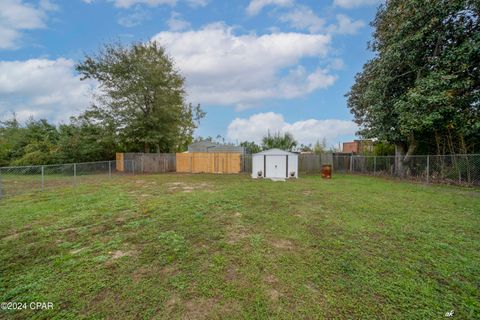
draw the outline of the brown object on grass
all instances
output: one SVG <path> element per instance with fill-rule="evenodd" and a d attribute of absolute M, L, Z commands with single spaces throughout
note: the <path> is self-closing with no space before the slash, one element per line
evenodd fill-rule
<path fill-rule="evenodd" d="M 321 174 L 322 178 L 327 179 L 331 179 L 332 175 L 332 166 L 330 165 L 322 165 L 322 169 Z"/>

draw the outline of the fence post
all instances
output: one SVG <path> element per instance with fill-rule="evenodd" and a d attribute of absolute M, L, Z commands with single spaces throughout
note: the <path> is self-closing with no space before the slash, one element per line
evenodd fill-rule
<path fill-rule="evenodd" d="M 374 156 L 374 177 L 376 174 L 376 156 Z"/>
<path fill-rule="evenodd" d="M 429 183 L 430 177 L 429 179 L 430 163 L 430 159 L 428 154 L 427 157 L 427 165 L 426 169 L 427 173 L 426 172 L 427 178 L 427 184 Z"/>
<path fill-rule="evenodd" d="M 135 175 L 135 162 L 136 161 L 132 160 L 132 174 Z"/>
<path fill-rule="evenodd" d="M 74 173 L 74 185 L 75 187 L 77 183 L 76 182 L 76 163 L 74 163 L 74 168 L 73 166 L 74 171 L 73 169 Z"/>
<path fill-rule="evenodd" d="M 111 178 L 111 161 L 109 161 L 109 178 Z"/>
<path fill-rule="evenodd" d="M 351 154 L 350 159 L 350 173 L 354 172 L 353 171 L 353 154 Z"/>
<path fill-rule="evenodd" d="M 44 191 L 44 166 L 41 166 L 41 190 Z"/>
<path fill-rule="evenodd" d="M 140 169 L 141 173 L 144 173 L 144 154 L 142 154 L 141 159 L 141 171 Z"/>

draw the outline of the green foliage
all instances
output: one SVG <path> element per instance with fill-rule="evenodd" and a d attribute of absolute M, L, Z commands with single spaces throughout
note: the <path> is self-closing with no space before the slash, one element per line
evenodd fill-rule
<path fill-rule="evenodd" d="M 395 149 L 394 145 L 391 144 L 386 142 L 375 142 L 373 147 L 374 151 L 373 150 L 374 155 L 379 156 L 383 156 L 394 155 L 395 153 Z"/>
<path fill-rule="evenodd" d="M 413 152 L 422 144 L 436 147 L 438 153 L 453 152 L 475 152 L 480 136 L 480 70 L 477 66 L 480 62 L 480 24 L 479 13 L 480 5 L 478 1 L 460 0 L 445 1 L 393 0 L 381 5 L 372 24 L 375 29 L 374 37 L 369 46 L 377 55 L 365 65 L 362 72 L 356 76 L 356 81 L 348 94 L 348 105 L 360 127 L 360 134 L 366 138 L 375 138 L 395 144 L 401 150 L 409 149 Z"/>
<path fill-rule="evenodd" d="M 109 160 L 113 158 L 116 152 L 143 151 L 169 152 L 182 151 L 193 141 L 193 131 L 204 114 L 199 105 L 186 104 L 184 96 L 184 79 L 174 67 L 173 60 L 165 53 L 164 49 L 152 42 L 147 44 L 139 43 L 126 47 L 119 45 L 106 45 L 96 56 L 86 56 L 84 61 L 77 65 L 77 70 L 83 77 L 97 80 L 100 85 L 100 91 L 93 105 L 78 117 L 72 118 L 69 124 L 62 124 L 57 127 L 44 120 L 30 120 L 25 124 L 19 124 L 14 115 L 11 120 L 0 122 L 0 166 L 13 165 L 28 165 Z"/>
<path fill-rule="evenodd" d="M 244 141 L 240 143 L 240 146 L 246 148 L 247 152 L 252 154 L 257 153 L 261 151 L 263 151 L 262 150 L 261 146 L 257 145 L 255 142 L 251 141 L 251 142 L 248 141 Z"/>
<path fill-rule="evenodd" d="M 100 84 L 101 93 L 95 102 L 87 112 L 83 114 L 82 118 L 100 125 L 106 129 L 111 128 L 119 143 L 123 148 L 132 151 L 141 151 L 172 152 L 185 148 L 192 140 L 193 131 L 196 127 L 198 122 L 205 114 L 198 105 L 194 106 L 185 102 L 184 79 L 175 68 L 173 60 L 166 54 L 164 49 L 153 42 L 147 43 L 137 43 L 130 46 L 125 46 L 118 44 L 107 44 L 95 55 L 85 57 L 84 61 L 76 66 L 77 71 L 86 79 L 96 79 Z"/>
<path fill-rule="evenodd" d="M 283 135 L 279 132 L 276 133 L 272 135 L 271 135 L 269 131 L 267 136 L 263 137 L 262 142 L 262 148 L 265 150 L 269 149 L 276 148 L 287 151 L 293 151 L 293 149 L 297 146 L 297 142 L 294 138 L 292 134 L 288 133 L 283 134 Z"/>
<path fill-rule="evenodd" d="M 321 142 L 317 139 L 313 148 L 314 153 L 317 154 L 321 154 L 327 152 L 327 143 L 326 138 L 323 138 Z"/>

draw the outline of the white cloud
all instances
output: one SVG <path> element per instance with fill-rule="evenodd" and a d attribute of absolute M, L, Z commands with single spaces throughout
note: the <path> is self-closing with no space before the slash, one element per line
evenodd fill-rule
<path fill-rule="evenodd" d="M 301 30 L 305 29 L 310 31 L 311 33 L 315 33 L 323 29 L 325 24 L 325 20 L 319 17 L 309 8 L 305 6 L 298 6 L 291 11 L 280 16 L 280 21 L 289 23 L 292 27 Z"/>
<path fill-rule="evenodd" d="M 179 31 L 187 29 L 189 29 L 191 25 L 189 22 L 181 18 L 181 14 L 177 12 L 172 12 L 170 17 L 167 23 L 168 26 L 171 31 Z"/>
<path fill-rule="evenodd" d="M 191 100 L 195 102 L 222 105 L 236 105 L 241 108 L 254 104 L 264 99 L 277 98 L 292 98 L 301 96 L 321 88 L 325 88 L 333 84 L 336 78 L 325 69 L 318 68 L 309 73 L 306 69 L 301 66 L 301 59 L 309 57 L 318 59 L 325 58 L 329 52 L 330 37 L 328 35 L 293 33 L 277 33 L 261 35 L 250 34 L 240 35 L 235 35 L 230 27 L 217 23 L 196 31 L 176 32 L 162 32 L 156 35 L 152 39 L 159 42 L 174 57 L 179 68 L 187 78 L 187 91 Z"/>
<path fill-rule="evenodd" d="M 153 7 L 161 5 L 169 5 L 173 6 L 176 5 L 177 0 L 110 0 L 108 1 L 113 2 L 116 7 L 123 8 L 128 8 L 138 4 L 141 4 Z"/>
<path fill-rule="evenodd" d="M 287 23 L 292 27 L 299 30 L 307 30 L 311 33 L 316 33 L 321 32 L 335 34 L 347 34 L 351 35 L 356 34 L 359 29 L 365 26 L 365 23 L 361 20 L 354 20 L 343 14 L 338 14 L 336 17 L 336 23 L 326 26 L 326 19 L 320 18 L 310 7 L 299 5 L 292 10 L 284 14 L 279 17 L 280 21 Z"/>
<path fill-rule="evenodd" d="M 337 6 L 344 8 L 350 9 L 351 8 L 369 5 L 372 5 L 377 4 L 381 2 L 381 0 L 334 0 L 334 5 Z"/>
<path fill-rule="evenodd" d="M 57 6 L 49 1 L 45 0 L 40 1 L 38 8 L 29 3 L 25 3 L 21 0 L 0 0 L 0 49 L 16 49 L 19 45 L 19 41 L 22 36 L 22 31 L 38 29 L 46 27 L 47 11 L 57 10 Z"/>
<path fill-rule="evenodd" d="M 293 4 L 294 0 L 251 0 L 249 4 L 246 9 L 247 14 L 252 16 L 257 14 L 261 12 L 263 8 L 270 5 L 283 6 L 289 6 Z"/>
<path fill-rule="evenodd" d="M 318 140 L 325 138 L 330 145 L 335 144 L 354 135 L 357 130 L 357 126 L 352 121 L 333 119 L 326 119 L 322 120 L 314 119 L 309 119 L 290 123 L 285 121 L 283 115 L 272 112 L 254 114 L 247 119 L 243 118 L 235 118 L 229 125 L 227 131 L 227 137 L 233 141 L 253 141 L 260 143 L 262 138 L 270 131 L 270 133 L 280 132 L 284 133 L 288 132 L 292 134 L 299 143 L 308 144 L 313 144 Z"/>
<path fill-rule="evenodd" d="M 118 18 L 117 22 L 121 25 L 128 28 L 133 27 L 134 27 L 140 24 L 145 20 L 150 19 L 150 16 L 147 11 L 145 11 L 140 8 L 136 8 L 134 11 L 126 15 L 124 15 Z"/>
<path fill-rule="evenodd" d="M 353 35 L 357 33 L 359 29 L 363 28 L 365 26 L 365 22 L 361 20 L 353 20 L 347 16 L 342 14 L 339 14 L 335 17 L 337 18 L 337 22 L 336 24 L 329 27 L 329 31 L 335 33 L 340 34 L 344 34 Z"/>
<path fill-rule="evenodd" d="M 67 120 L 70 115 L 79 113 L 89 106 L 90 94 L 94 87 L 94 82 L 81 81 L 79 76 L 74 74 L 74 61 L 62 58 L 54 60 L 40 59 L 34 59 L 23 61 L 0 61 L 0 115 L 5 116 L 12 112 L 16 112 L 20 119 L 24 119 L 31 115 L 37 117 L 46 118 L 54 121 Z"/>
<path fill-rule="evenodd" d="M 175 6 L 179 0 L 107 0 L 113 3 L 116 7 L 121 8 L 129 8 L 136 5 L 145 5 L 153 7 L 164 5 Z M 190 7 L 194 8 L 201 7 L 205 7 L 211 0 L 184 0 Z M 90 4 L 94 2 L 94 0 L 81 0 L 85 3 Z"/>
<path fill-rule="evenodd" d="M 206 7 L 209 2 L 209 0 L 186 0 L 186 1 L 190 6 L 195 8 L 196 7 Z"/>

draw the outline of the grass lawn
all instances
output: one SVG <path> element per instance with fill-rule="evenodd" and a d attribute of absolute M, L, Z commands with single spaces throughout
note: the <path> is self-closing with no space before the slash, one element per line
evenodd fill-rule
<path fill-rule="evenodd" d="M 480 318 L 480 191 L 448 186 L 428 186 L 361 176 L 336 176 L 330 182 L 313 175 L 289 182 L 255 181 L 244 175 L 186 175 L 165 174 L 115 178 L 102 184 L 63 188 L 41 193 L 8 197 L 0 201 L 0 301 L 32 302 L 53 302 L 54 310 L 0 311 L 0 318 L 71 319 L 262 319 L 338 318 L 345 319 L 441 319 L 449 310 L 454 310 L 454 319 Z"/>

